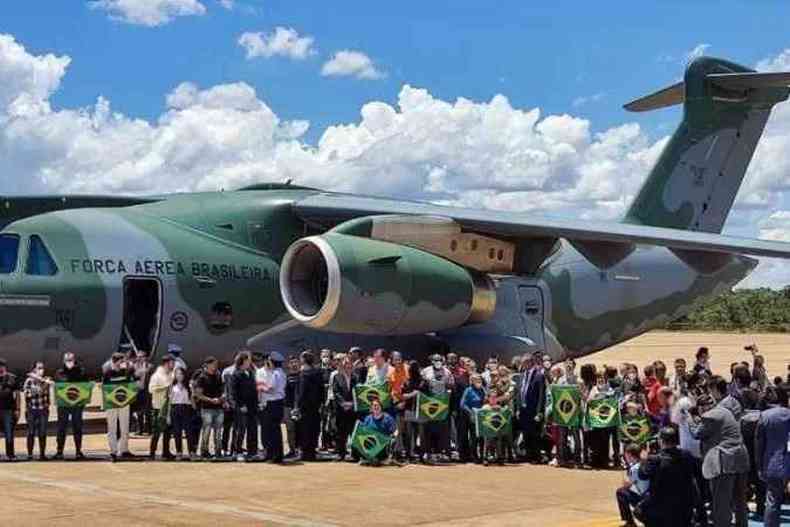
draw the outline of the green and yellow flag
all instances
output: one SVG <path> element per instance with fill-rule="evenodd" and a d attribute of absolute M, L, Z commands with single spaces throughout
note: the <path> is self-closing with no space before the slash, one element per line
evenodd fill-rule
<path fill-rule="evenodd" d="M 125 407 L 131 404 L 137 396 L 138 390 L 137 382 L 122 383 L 102 384 L 103 406 L 103 410 L 106 410 Z"/>
<path fill-rule="evenodd" d="M 588 427 L 592 429 L 605 429 L 619 426 L 620 422 L 620 418 L 619 405 L 616 397 L 609 397 L 607 398 L 588 401 L 586 418 Z"/>
<path fill-rule="evenodd" d="M 75 407 L 84 407 L 90 402 L 94 385 L 94 382 L 55 382 L 55 395 L 57 407 L 64 407 L 68 408 Z"/>
<path fill-rule="evenodd" d="M 495 409 L 475 409 L 475 424 L 477 437 L 485 439 L 490 439 L 495 438 L 500 435 L 511 433 L 512 429 L 512 420 L 513 414 L 512 409 L 508 406 Z"/>
<path fill-rule="evenodd" d="M 577 428 L 581 426 L 582 418 L 581 393 L 578 386 L 572 385 L 551 385 L 550 392 L 552 404 L 550 414 L 551 421 L 555 424 L 559 426 L 571 428 Z"/>
<path fill-rule="evenodd" d="M 365 427 L 359 420 L 356 424 L 350 440 L 352 447 L 356 449 L 361 456 L 369 461 L 375 459 L 392 441 L 392 437 L 381 433 L 372 428 Z"/>
<path fill-rule="evenodd" d="M 449 412 L 449 393 L 440 394 L 435 396 L 431 396 L 419 391 L 416 400 L 417 416 L 420 421 L 429 421 L 438 422 L 447 420 Z"/>
<path fill-rule="evenodd" d="M 622 442 L 627 443 L 632 443 L 643 444 L 649 441 L 651 437 L 651 428 L 649 419 L 645 416 L 623 416 L 619 428 L 619 437 Z"/>
<path fill-rule="evenodd" d="M 373 385 L 365 384 L 354 386 L 354 409 L 358 412 L 369 412 L 371 402 L 376 399 L 380 401 L 384 410 L 391 406 L 391 392 L 389 383 Z"/>

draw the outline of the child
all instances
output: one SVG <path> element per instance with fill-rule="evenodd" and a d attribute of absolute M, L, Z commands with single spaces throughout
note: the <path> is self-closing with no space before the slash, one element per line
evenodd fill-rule
<path fill-rule="evenodd" d="M 649 488 L 649 481 L 640 479 L 638 474 L 640 465 L 642 451 L 642 447 L 634 443 L 630 443 L 625 448 L 626 476 L 621 487 L 616 492 L 616 497 L 622 520 L 625 522 L 624 527 L 636 527 L 636 525 L 631 508 L 639 504 L 644 498 Z"/>

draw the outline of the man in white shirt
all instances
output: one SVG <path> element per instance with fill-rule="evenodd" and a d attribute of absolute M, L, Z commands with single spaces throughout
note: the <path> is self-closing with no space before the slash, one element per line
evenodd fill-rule
<path fill-rule="evenodd" d="M 636 527 L 636 525 L 631 508 L 639 504 L 642 500 L 649 488 L 650 484 L 649 480 L 639 478 L 639 471 L 642 451 L 642 447 L 634 443 L 629 443 L 624 450 L 625 458 L 627 465 L 627 474 L 622 486 L 616 491 L 616 496 L 621 517 L 624 523 L 624 527 Z"/>
<path fill-rule="evenodd" d="M 283 449 L 281 424 L 284 416 L 284 405 L 286 382 L 286 375 L 282 368 L 284 357 L 277 351 L 271 353 L 265 366 L 256 373 L 256 380 L 261 388 L 260 395 L 260 400 L 263 407 L 263 441 L 266 448 L 266 460 L 275 463 L 282 463 L 284 454 Z"/>

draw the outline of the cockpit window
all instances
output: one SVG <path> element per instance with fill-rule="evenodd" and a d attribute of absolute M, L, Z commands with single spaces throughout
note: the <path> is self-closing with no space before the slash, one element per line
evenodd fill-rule
<path fill-rule="evenodd" d="M 16 268 L 18 256 L 19 242 L 19 236 L 11 234 L 2 234 L 0 237 L 0 274 L 8 274 L 13 272 Z"/>
<path fill-rule="evenodd" d="M 30 275 L 47 276 L 51 276 L 56 274 L 58 270 L 54 260 L 46 247 L 40 237 L 36 235 L 30 236 L 29 249 L 26 269 L 26 273 Z"/>

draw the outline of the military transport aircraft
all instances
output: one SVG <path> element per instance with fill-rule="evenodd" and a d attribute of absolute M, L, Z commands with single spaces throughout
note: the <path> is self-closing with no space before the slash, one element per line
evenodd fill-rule
<path fill-rule="evenodd" d="M 0 353 L 15 370 L 27 367 L 36 358 L 56 365 L 63 350 L 75 350 L 92 370 L 123 344 L 161 354 L 171 343 L 181 345 L 188 363 L 210 354 L 226 359 L 243 345 L 288 351 L 305 347 L 383 345 L 416 354 L 442 346 L 478 357 L 496 352 L 505 357 L 531 350 L 542 350 L 556 360 L 589 354 L 648 331 L 687 313 L 694 300 L 726 292 L 751 272 L 758 262 L 746 255 L 790 258 L 790 244 L 721 236 L 722 229 L 773 106 L 789 98 L 789 73 L 759 73 L 725 60 L 703 57 L 689 64 L 682 82 L 626 105 L 629 111 L 645 111 L 683 103 L 683 118 L 621 223 L 598 223 L 578 218 L 549 220 L 522 213 L 474 210 L 324 191 L 287 184 L 262 184 L 234 191 L 150 197 L 61 196 L 0 198 Z"/>

